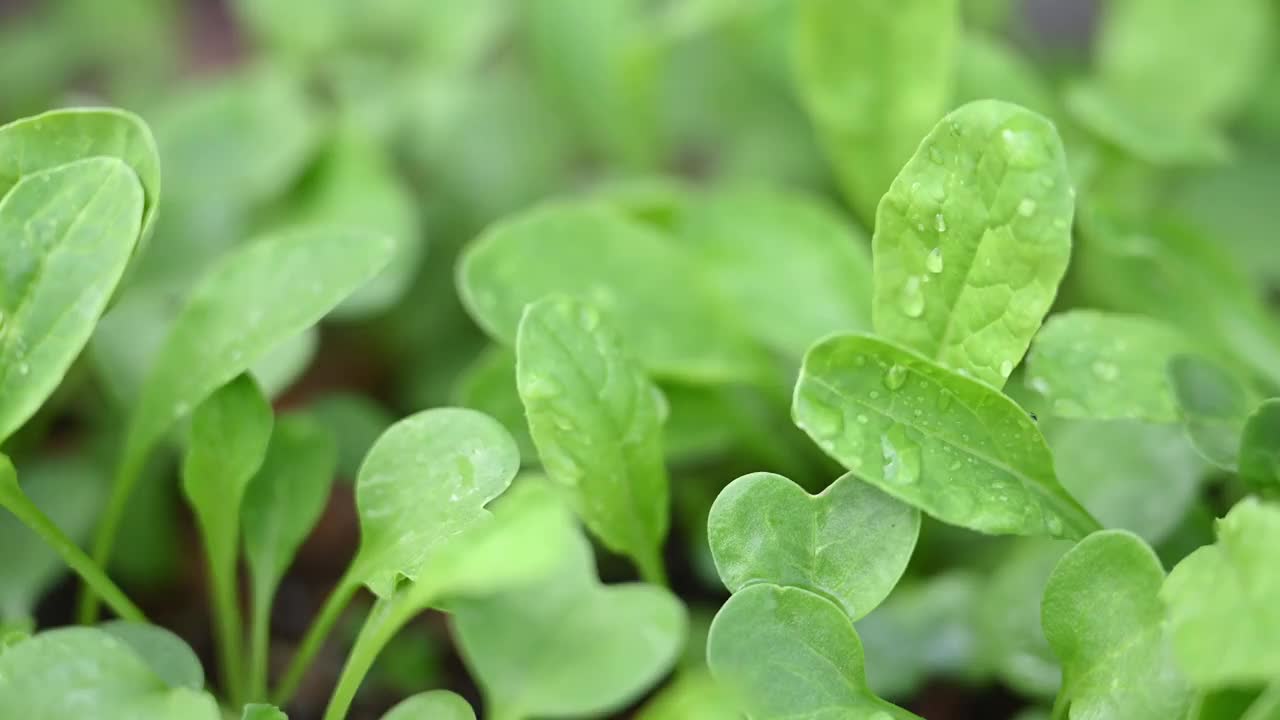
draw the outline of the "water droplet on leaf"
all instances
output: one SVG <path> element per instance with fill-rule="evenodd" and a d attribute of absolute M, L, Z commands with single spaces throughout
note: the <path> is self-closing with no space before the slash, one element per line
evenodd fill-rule
<path fill-rule="evenodd" d="M 895 391 L 901 388 L 905 384 L 907 377 L 907 368 L 902 365 L 895 364 L 889 368 L 883 378 L 885 387 L 891 391 Z"/>
<path fill-rule="evenodd" d="M 1118 376 L 1118 369 L 1114 364 L 1104 361 L 1096 361 L 1092 363 L 1091 368 L 1095 376 L 1104 381 L 1114 381 Z"/>
<path fill-rule="evenodd" d="M 897 485 L 911 485 L 919 479 L 921 468 L 921 451 L 919 445 L 908 437 L 904 428 L 899 425 L 892 428 L 880 437 L 884 464 L 883 471 L 885 481 Z"/>
<path fill-rule="evenodd" d="M 1024 198 L 1019 203 L 1017 210 L 1018 214 L 1029 219 L 1035 213 L 1037 206 L 1036 202 L 1029 198 Z"/>
<path fill-rule="evenodd" d="M 943 214 L 938 212 L 935 216 L 935 227 L 939 233 L 945 233 L 947 229 L 947 225 Z"/>
<path fill-rule="evenodd" d="M 925 259 L 926 269 L 931 273 L 937 274 L 942 272 L 944 264 L 941 247 L 934 247 Z"/>
<path fill-rule="evenodd" d="M 902 312 L 909 317 L 920 317 L 923 313 L 925 305 L 925 299 L 921 287 L 921 279 L 917 276 L 910 276 L 904 281 L 899 300 L 899 306 Z"/>
<path fill-rule="evenodd" d="M 1013 367 L 1012 362 L 1006 360 L 1001 363 L 999 370 L 1001 375 L 1006 378 L 1012 373 Z"/>

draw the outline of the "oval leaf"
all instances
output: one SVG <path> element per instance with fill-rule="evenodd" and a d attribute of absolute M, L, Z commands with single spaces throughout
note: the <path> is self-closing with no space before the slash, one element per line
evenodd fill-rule
<path fill-rule="evenodd" d="M 879 605 L 900 579 L 913 552 L 920 529 L 920 514 L 916 509 L 858 479 L 853 473 L 846 474 L 814 497 L 787 478 L 770 473 L 755 473 L 738 478 L 723 489 L 713 504 L 708 519 L 708 538 L 719 575 L 732 593 L 754 583 L 799 587 L 820 594 L 838 604 L 853 622 Z"/>
<path fill-rule="evenodd" d="M 828 453 L 867 482 L 945 522 L 987 533 L 1082 537 L 1100 526 L 1059 484 L 1054 474 L 1052 457 L 1034 421 L 1011 400 L 985 384 L 947 370 L 914 353 L 872 337 L 851 335 L 833 337 L 816 344 L 807 354 L 795 392 L 793 413 L 796 423 Z"/>
<path fill-rule="evenodd" d="M 970 374 L 999 389 L 1021 359 L 1054 299 L 1070 256 L 1074 201 L 1061 140 L 1050 120 L 1011 103 L 987 100 L 967 104 L 940 121 L 892 184 L 878 208 L 873 245 L 875 289 L 873 307 L 874 328 L 879 335 L 910 348 L 947 367 Z"/>

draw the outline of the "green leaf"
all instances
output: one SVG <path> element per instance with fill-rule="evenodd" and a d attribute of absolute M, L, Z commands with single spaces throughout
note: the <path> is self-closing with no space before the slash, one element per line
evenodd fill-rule
<path fill-rule="evenodd" d="M 160 190 L 160 161 L 155 141 L 148 126 L 134 114 L 112 108 L 74 108 L 55 110 L 15 121 L 0 128 L 0 197 L 9 192 L 25 177 L 86 158 L 103 157 L 119 159 L 131 169 L 142 186 L 141 236 L 148 236 L 155 220 Z"/>
<path fill-rule="evenodd" d="M 1011 102 L 1046 115 L 1052 115 L 1056 109 L 1056 103 L 1049 88 L 1034 66 L 1006 43 L 994 37 L 989 37 L 981 33 L 965 32 L 958 47 L 955 96 L 951 102 L 956 105 L 989 98 Z"/>
<path fill-rule="evenodd" d="M 454 408 L 440 408 L 421 412 L 395 423 L 374 443 L 361 467 L 356 485 L 356 498 L 361 524 L 361 547 L 348 573 L 381 597 L 389 597 L 401 578 L 414 580 L 431 554 L 454 537 L 490 517 L 485 505 L 506 491 L 520 466 L 519 452 L 509 433 L 493 419 L 476 411 Z"/>
<path fill-rule="evenodd" d="M 105 475 L 90 458 L 73 456 L 43 459 L 21 466 L 22 492 L 74 541 L 81 542 L 88 537 L 105 493 Z M 7 511 L 0 511 L 0 544 L 10 556 L 0 565 L 0 620 L 18 619 L 34 613 L 40 600 L 65 573 L 65 566 L 57 553 Z"/>
<path fill-rule="evenodd" d="M 1084 83 L 1069 87 L 1064 101 L 1075 120 L 1102 139 L 1117 146 L 1138 160 L 1157 166 L 1194 165 L 1214 165 L 1223 163 L 1231 156 L 1231 149 L 1225 137 L 1215 129 L 1198 124 L 1189 125 L 1169 122 L 1166 114 L 1147 108 L 1140 108 L 1122 98 L 1117 98 L 1096 84 Z"/>
<path fill-rule="evenodd" d="M 1232 373 L 1208 359 L 1194 355 L 1179 355 L 1172 358 L 1167 365 L 1167 373 L 1176 395 L 1176 400 L 1185 430 L 1192 444 L 1203 457 L 1223 469 L 1235 472 L 1240 455 L 1241 443 L 1252 399 L 1242 382 Z"/>
<path fill-rule="evenodd" d="M 1027 359 L 1026 384 L 1045 398 L 1055 415 L 1062 417 L 1106 420 L 1127 418 L 1169 423 L 1179 418 L 1167 367 L 1172 356 L 1192 350 L 1192 345 L 1182 334 L 1162 322 L 1141 316 L 1108 313 L 1089 310 L 1075 310 L 1050 317 L 1036 337 Z"/>
<path fill-rule="evenodd" d="M 610 321 L 592 306 L 566 297 L 550 297 L 528 305 L 520 324 L 516 344 L 516 380 L 534 442 L 549 478 L 567 488 L 584 523 L 608 548 L 632 557 L 647 580 L 664 577 L 660 552 L 669 526 L 669 490 L 661 443 L 661 427 L 666 415 L 665 399 L 639 366 Z"/>
<path fill-rule="evenodd" d="M 466 700 L 454 693 L 443 690 L 435 690 L 414 695 L 400 702 L 382 716 L 382 720 L 475 720 L 475 713 Z"/>
<path fill-rule="evenodd" d="M 1130 530 L 1152 544 L 1159 543 L 1175 529 L 1195 500 L 1206 466 L 1178 426 L 1149 424 L 1128 420 L 1113 421 L 1075 421 L 1055 423 L 1047 431 L 1049 445 L 1053 452 L 1056 473 L 1062 485 L 1107 527 Z"/>
<path fill-rule="evenodd" d="M 732 700 L 713 678 L 707 670 L 703 669 L 680 672 L 674 681 L 663 689 L 636 714 L 637 720 L 686 720 L 693 717 L 702 720 L 741 720 L 742 715 L 734 708 Z"/>
<path fill-rule="evenodd" d="M 717 613 L 708 638 L 708 662 L 714 678 L 737 697 L 749 716 L 761 720 L 781 719 L 816 720 L 857 717 L 872 720 L 912 719 L 916 716 L 875 696 L 866 685 L 862 646 L 848 616 L 834 603 L 803 589 L 756 583 L 734 594 Z"/>
<path fill-rule="evenodd" d="M 940 120 L 893 182 L 878 209 L 873 244 L 875 286 L 873 316 L 876 333 L 999 389 L 1019 362 L 1053 302 L 1070 256 L 1074 199 L 1061 141 L 1051 121 L 1016 105 L 991 100 L 967 104 Z"/>
<path fill-rule="evenodd" d="M 308 406 L 307 413 L 330 431 L 330 435 L 337 441 L 337 474 L 346 481 L 353 481 L 358 473 L 359 466 L 368 450 L 394 421 L 391 413 L 369 396 L 347 391 L 343 391 L 322 395 Z"/>
<path fill-rule="evenodd" d="M 1059 484 L 1054 474 L 1053 459 L 1038 428 L 1025 411 L 990 386 L 941 367 L 915 353 L 867 335 L 834 336 L 813 346 L 807 355 L 796 387 L 792 412 L 796 423 L 826 452 L 869 483 L 945 522 L 986 533 L 1082 537 L 1100 526 Z"/>
<path fill-rule="evenodd" d="M 93 718 L 97 720 L 222 720 L 217 705 L 212 696 L 184 687 L 169 687 L 127 643 L 102 630 L 86 627 L 71 627 L 44 632 L 7 649 L 0 657 L 0 718 Z"/>
<path fill-rule="evenodd" d="M 1195 550 L 1172 570 L 1159 595 L 1167 607 L 1167 618 L 1178 664 L 1197 687 L 1207 689 L 1267 683 L 1280 676 L 1280 647 L 1273 639 L 1280 635 L 1280 605 L 1273 601 L 1280 596 L 1280 573 L 1275 570 L 1274 549 L 1280 546 L 1280 508 L 1247 497 L 1217 523 L 1218 543 Z"/>
<path fill-rule="evenodd" d="M 884 600 L 902 575 L 913 552 L 920 529 L 920 512 L 862 481 L 854 473 L 845 474 L 815 497 L 781 475 L 759 472 L 740 477 L 724 488 L 716 499 L 708 518 L 708 536 L 719 575 L 732 593 L 757 583 L 804 588 L 837 603 L 853 622 L 866 615 Z"/>
<path fill-rule="evenodd" d="M 197 691 L 203 690 L 205 681 L 203 668 L 198 657 L 187 643 L 171 632 L 156 625 L 120 620 L 103 623 L 98 627 L 129 646 L 166 685 L 175 688 L 187 688 Z"/>
<path fill-rule="evenodd" d="M 1260 695 L 1257 690 L 1249 689 L 1227 688 L 1203 693 L 1194 699 L 1188 714 L 1188 720 L 1241 720 L 1251 704 Z"/>
<path fill-rule="evenodd" d="M 684 608 L 673 594 L 662 588 L 648 584 L 603 585 L 596 579 L 589 544 L 581 537 L 565 551 L 559 568 L 535 583 L 489 597 L 455 603 L 451 618 L 455 635 L 465 661 L 483 689 L 492 717 L 521 717 L 603 715 L 628 703 L 657 681 L 676 661 L 685 636 L 687 620 Z"/>
<path fill-rule="evenodd" d="M 241 720 L 288 720 L 287 714 L 271 704 L 246 704 L 243 709 Z"/>
<path fill-rule="evenodd" d="M 1041 606 L 1043 590 L 1057 563 L 1070 545 L 1060 540 L 1038 538 L 1012 547 L 981 585 L 976 601 L 976 631 L 981 643 L 982 663 L 990 667 L 1003 683 L 1021 693 L 1035 698 L 1052 699 L 1060 687 L 1062 669 L 1044 635 Z"/>
<path fill-rule="evenodd" d="M 1091 534 L 1063 556 L 1046 583 L 1041 609 L 1045 636 L 1063 666 L 1063 682 L 1057 706 L 1068 707 L 1072 717 L 1109 717 L 1130 720 L 1163 720 L 1185 714 L 1190 702 L 1190 688 L 1175 666 L 1163 625 L 1164 613 L 1158 594 L 1166 575 L 1156 554 L 1139 537 L 1125 531 L 1109 530 Z"/>
<path fill-rule="evenodd" d="M 102 157 L 78 161 L 54 168 L 22 175 L 0 201 L 0 236 L 6 239 L 5 263 L 0 268 L 0 443 L 26 422 L 54 390 L 86 343 L 123 273 L 139 237 L 144 197 L 136 175 L 120 160 Z M 0 128 L 0 147 L 5 136 Z"/>
<path fill-rule="evenodd" d="M 479 410 L 495 418 L 511 431 L 519 446 L 522 459 L 527 463 L 538 463 L 538 454 L 525 419 L 525 411 L 516 384 L 516 357 L 514 352 L 502 346 L 491 345 L 480 353 L 462 373 L 453 388 L 452 399 L 456 405 Z"/>
<path fill-rule="evenodd" d="M 513 344 L 523 307 L 549 294 L 564 293 L 592 303 L 612 318 L 626 342 L 646 369 L 660 377 L 708 383 L 757 379 L 762 372 L 760 355 L 738 330 L 728 309 L 718 303 L 690 253 L 666 236 L 604 207 L 585 205 L 556 205 L 539 207 L 494 225 L 469 247 L 458 264 L 458 290 L 465 307 L 487 333 L 506 344 Z"/>
<path fill-rule="evenodd" d="M 874 0 L 805 0 L 799 6 L 795 45 L 795 77 L 798 93 L 822 140 L 845 194 L 860 217 L 869 221 L 892 179 L 942 113 L 950 99 L 959 27 L 959 13 L 956 0 L 908 0 L 889 7 Z"/>
<path fill-rule="evenodd" d="M 690 203 L 682 214 L 679 234 L 710 274 L 713 285 L 727 303 L 739 312 L 747 332 L 771 349 L 797 359 L 817 339 L 836 331 L 870 330 L 871 267 L 868 240 L 863 233 L 820 202 L 800 194 L 761 188 L 740 188 L 713 192 Z"/>
<path fill-rule="evenodd" d="M 1239 720 L 1280 720 L 1280 683 L 1274 683 L 1267 688 L 1249 708 Z"/>
<path fill-rule="evenodd" d="M 1280 399 L 1274 398 L 1262 403 L 1249 417 L 1244 428 L 1238 464 L 1240 478 L 1256 493 L 1273 499 L 1280 495 Z"/>

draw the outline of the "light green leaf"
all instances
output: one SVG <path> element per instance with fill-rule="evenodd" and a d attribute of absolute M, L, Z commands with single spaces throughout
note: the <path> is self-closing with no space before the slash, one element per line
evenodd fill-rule
<path fill-rule="evenodd" d="M 1100 526 L 1057 482 L 1049 449 L 1035 424 L 1023 409 L 989 386 L 946 369 L 913 352 L 869 336 L 849 335 L 828 338 L 809 349 L 797 384 L 792 412 L 796 423 L 829 454 L 869 483 L 945 522 L 986 533 L 1036 535 L 1079 538 Z"/>
<path fill-rule="evenodd" d="M 511 431 L 519 446 L 522 459 L 527 463 L 536 463 L 540 460 L 525 418 L 525 411 L 516 384 L 516 357 L 514 352 L 502 346 L 491 345 L 477 356 L 456 381 L 451 395 L 455 405 L 479 410 L 495 418 Z"/>
<path fill-rule="evenodd" d="M 1222 469 L 1235 472 L 1240 455 L 1241 443 L 1252 399 L 1243 383 L 1232 373 L 1212 361 L 1197 355 L 1179 355 L 1172 358 L 1167 365 L 1167 373 L 1176 395 L 1176 401 L 1185 431 L 1192 444 L 1203 457 Z"/>
<path fill-rule="evenodd" d="M 628 346 L 648 370 L 662 377 L 704 382 L 757 379 L 762 372 L 760 355 L 738 330 L 729 311 L 716 300 L 690 253 L 658 231 L 627 219 L 608 208 L 588 205 L 554 205 L 537 208 L 492 226 L 464 252 L 458 268 L 458 291 L 469 313 L 494 338 L 512 345 L 524 306 L 549 294 L 564 293 L 592 303 L 612 318 Z"/>
<path fill-rule="evenodd" d="M 443 690 L 435 690 L 414 695 L 402 701 L 389 710 L 382 716 L 382 720 L 475 720 L 475 713 L 466 700 L 454 693 Z"/>
<path fill-rule="evenodd" d="M 1051 700 L 1060 688 L 1061 669 L 1043 633 L 1041 604 L 1044 587 L 1058 561 L 1070 545 L 1059 540 L 1038 538 L 1013 546 L 982 584 L 976 602 L 976 632 L 981 642 L 982 663 L 990 667 L 1003 683 L 1023 694 Z"/>
<path fill-rule="evenodd" d="M 1274 398 L 1262 403 L 1249 417 L 1244 428 L 1238 464 L 1240 477 L 1254 492 L 1273 499 L 1280 496 L 1280 399 Z"/>
<path fill-rule="evenodd" d="M 708 641 L 708 662 L 714 678 L 737 697 L 750 717 L 760 720 L 836 720 L 856 717 L 871 720 L 907 720 L 917 717 L 875 696 L 866 685 L 862 646 L 850 620 L 836 604 L 803 589 L 756 583 L 734 594 L 715 616 Z"/>
<path fill-rule="evenodd" d="M 1089 310 L 1075 310 L 1051 316 L 1036 336 L 1027 360 L 1026 384 L 1044 397 L 1054 414 L 1061 417 L 1106 420 L 1127 418 L 1169 423 L 1179 419 L 1167 368 L 1171 357 L 1192 349 L 1191 342 L 1175 329 L 1159 321 L 1142 316 L 1108 313 Z"/>
<path fill-rule="evenodd" d="M 142 186 L 141 236 L 148 236 L 155 220 L 160 190 L 160 162 L 155 140 L 146 124 L 134 114 L 112 108 L 74 108 L 55 110 L 0 126 L 0 196 L 4 195 L 27 176 L 86 158 L 97 157 L 118 158 L 131 169 Z"/>
<path fill-rule="evenodd" d="M 136 175 L 119 159 L 102 157 L 77 161 L 55 168 L 23 174 L 0 200 L 0 236 L 6 241 L 5 260 L 0 269 L 0 443 L 25 423 L 56 388 L 92 333 L 93 327 L 114 291 L 137 244 L 143 212 L 144 193 Z M 0 147 L 6 134 L 0 128 Z"/>
<path fill-rule="evenodd" d="M 1157 595 L 1166 575 L 1156 554 L 1139 537 L 1124 531 L 1108 530 L 1091 534 L 1063 556 L 1046 583 L 1041 607 L 1045 637 L 1063 666 L 1063 682 L 1057 705 L 1068 709 L 1071 717 L 1164 720 L 1186 714 L 1192 690 L 1176 668 L 1163 626 L 1164 610 Z"/>
<path fill-rule="evenodd" d="M 624 705 L 656 682 L 675 662 L 684 639 L 687 621 L 684 608 L 675 596 L 663 588 L 647 584 L 601 585 L 595 575 L 589 544 L 581 537 L 566 550 L 559 568 L 533 584 L 489 597 L 455 603 L 451 620 L 465 662 L 480 683 L 493 717 L 527 717 L 601 715 Z"/>
<path fill-rule="evenodd" d="M 288 720 L 287 716 L 284 712 L 272 705 L 271 704 L 246 704 L 243 709 L 241 720 Z"/>
<path fill-rule="evenodd" d="M 476 411 L 454 408 L 440 408 L 421 412 L 395 423 L 374 443 L 361 467 L 356 485 L 356 498 L 361 524 L 361 547 L 348 573 L 381 597 L 390 596 L 400 578 L 415 579 L 430 555 L 453 537 L 490 517 L 485 505 L 506 491 L 520 466 L 519 452 L 509 433 L 493 419 Z"/>
<path fill-rule="evenodd" d="M 22 465 L 22 492 L 75 542 L 82 542 L 89 534 L 105 493 L 105 475 L 91 458 L 84 457 L 53 457 Z M 0 509 L 0 547 L 6 548 L 7 558 L 0 566 L 0 621 L 20 619 L 34 613 L 38 602 L 65 573 L 65 566 L 57 553 L 7 511 Z"/>
<path fill-rule="evenodd" d="M 990 100 L 967 104 L 940 121 L 898 175 L 878 208 L 873 246 L 875 288 L 873 317 L 876 333 L 999 389 L 1021 359 L 1053 301 L 1070 257 L 1074 201 L 1061 141 L 1051 121 L 1016 105 Z"/>
<path fill-rule="evenodd" d="M 708 537 L 720 577 L 732 593 L 757 583 L 804 588 L 836 603 L 855 622 L 880 604 L 900 579 L 913 552 L 920 528 L 920 512 L 847 473 L 815 497 L 781 475 L 759 472 L 740 477 L 724 488 L 716 499 L 708 518 Z"/>
<path fill-rule="evenodd" d="M 888 6 L 875 0 L 804 0 L 800 5 L 795 41 L 795 80 L 801 100 L 812 119 L 846 195 L 858 215 L 868 222 L 893 178 L 928 131 L 943 114 L 950 99 L 959 27 L 959 13 L 956 0 L 908 0 Z"/>
<path fill-rule="evenodd" d="M 1055 423 L 1048 430 L 1048 441 L 1053 453 L 1056 473 L 1062 485 L 1107 527 L 1130 530 L 1152 544 L 1159 543 L 1175 529 L 1195 500 L 1206 466 L 1178 426 L 1122 421 L 1075 421 Z"/>
<path fill-rule="evenodd" d="M 636 714 L 637 720 L 687 720 L 692 717 L 701 720 L 741 720 L 742 714 L 735 709 L 731 698 L 715 681 L 707 670 L 703 669 L 680 672 L 674 681 L 663 689 Z"/>
<path fill-rule="evenodd" d="M 1195 550 L 1172 570 L 1159 595 L 1167 607 L 1167 618 L 1178 664 L 1197 687 L 1207 689 L 1267 683 L 1280 676 L 1280 645 L 1273 640 L 1280 635 L 1280 580 L 1274 560 L 1274 549 L 1280 546 L 1280 508 L 1247 497 L 1217 523 L 1218 543 Z"/>
<path fill-rule="evenodd" d="M 729 306 L 736 308 L 748 333 L 770 348 L 791 358 L 799 358 L 812 342 L 832 332 L 870 330 L 871 267 L 868 240 L 863 233 L 820 202 L 803 195 L 762 188 L 742 188 L 712 192 L 689 203 L 682 215 L 679 234 L 710 274 L 713 285 Z"/>
<path fill-rule="evenodd" d="M 204 672 L 199 659 L 188 644 L 176 635 L 161 627 L 145 623 L 117 620 L 103 623 L 97 627 L 128 645 L 160 679 L 173 688 L 187 688 L 197 691 L 204 689 Z"/>
<path fill-rule="evenodd" d="M 0 657 L 0 717 L 39 720 L 82 718 L 97 720 L 222 720 L 217 705 L 212 696 L 184 687 L 169 687 L 125 642 L 102 630 L 86 627 L 71 627 L 44 632 L 7 649 Z"/>
<path fill-rule="evenodd" d="M 549 478 L 567 488 L 584 523 L 608 548 L 632 557 L 647 580 L 665 577 L 660 554 L 669 524 L 669 490 L 661 443 L 661 428 L 666 411 L 665 401 L 656 386 L 648 379 L 607 317 L 590 305 L 565 297 L 549 297 L 528 306 L 520 323 L 516 344 L 516 380 L 534 442 Z"/>

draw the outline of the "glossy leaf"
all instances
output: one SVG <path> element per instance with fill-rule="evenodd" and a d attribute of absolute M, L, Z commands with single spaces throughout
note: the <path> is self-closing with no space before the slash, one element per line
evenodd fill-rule
<path fill-rule="evenodd" d="M 872 314 L 876 333 L 999 389 L 1019 362 L 1053 301 L 1070 257 L 1074 201 L 1061 140 L 1054 126 L 1045 118 L 1014 104 L 987 100 L 964 105 L 937 124 L 893 182 L 878 209 L 873 244 L 875 288 Z"/>
<path fill-rule="evenodd" d="M 854 627 L 840 607 L 818 595 L 802 589 L 758 583 L 732 595 L 715 617 L 708 641 L 708 662 L 713 676 L 740 701 L 749 716 L 763 720 L 787 718 L 813 720 L 854 717 L 882 720 L 908 719 L 917 717 L 875 696 L 866 685 L 862 647 Z"/>
<path fill-rule="evenodd" d="M 1280 593 L 1280 575 L 1274 562 L 1274 548 L 1280 545 L 1280 508 L 1245 498 L 1217 523 L 1218 542 L 1201 548 L 1184 559 L 1172 570 L 1159 595 L 1167 607 L 1167 619 L 1178 665 L 1199 688 L 1214 688 L 1268 683 L 1280 675 L 1280 646 L 1273 641 L 1280 631 L 1280 605 L 1273 601 Z"/>
<path fill-rule="evenodd" d="M 377 596 L 390 596 L 400 578 L 415 579 L 423 564 L 441 544 L 490 516 L 484 506 L 507 489 L 520 466 L 519 452 L 509 433 L 493 419 L 475 411 L 453 408 L 426 410 L 397 422 L 378 439 L 362 463 L 356 485 L 356 498 L 361 524 L 361 547 L 348 573 L 368 586 Z"/>
<path fill-rule="evenodd" d="M 1084 717 L 1164 720 L 1186 714 L 1192 689 L 1176 668 L 1163 625 L 1164 612 L 1158 594 L 1165 577 L 1163 567 L 1153 551 L 1140 538 L 1127 532 L 1110 530 L 1094 533 L 1067 552 L 1059 562 L 1046 584 L 1041 608 L 1045 635 L 1063 667 L 1063 683 L 1057 705 L 1068 708 L 1071 716 Z"/>
<path fill-rule="evenodd" d="M 1208 359 L 1194 355 L 1179 355 L 1170 360 L 1167 371 L 1174 390 L 1179 412 L 1188 438 L 1203 457 L 1222 469 L 1236 471 L 1241 447 L 1241 441 L 1252 400 L 1247 389 L 1234 374 Z"/>
<path fill-rule="evenodd" d="M 664 576 L 660 556 L 668 525 L 668 482 L 661 445 L 661 428 L 666 412 L 665 400 L 634 359 L 608 318 L 591 305 L 564 297 L 553 297 L 528 305 L 520 324 L 516 344 L 516 380 L 531 432 L 549 478 L 567 488 L 584 523 L 607 547 L 632 557 L 647 579 Z"/>
<path fill-rule="evenodd" d="M 435 690 L 414 695 L 398 703 L 382 716 L 382 720 L 475 720 L 475 714 L 468 702 L 458 695 L 444 690 Z"/>
<path fill-rule="evenodd" d="M 197 691 L 203 690 L 205 684 L 204 671 L 199 659 L 188 644 L 170 631 L 152 624 L 116 620 L 103 623 L 97 627 L 128 645 L 149 668 L 170 687 L 177 688 L 185 687 Z"/>
<path fill-rule="evenodd" d="M 1034 421 L 1016 404 L 986 384 L 952 372 L 910 351 L 869 336 L 834 336 L 815 345 L 807 354 L 796 388 L 792 413 L 796 422 L 826 452 L 869 483 L 943 521 L 987 533 L 1081 537 L 1098 528 L 1097 522 L 1060 486 L 1054 474 L 1052 457 Z"/>
<path fill-rule="evenodd" d="M 139 237 L 145 198 L 137 176 L 122 161 L 110 158 L 93 158 L 23 175 L 0 201 L 0 235 L 6 242 L 5 261 L 0 268 L 0 442 L 25 423 L 56 388 L 87 341 L 122 276 Z M 0 128 L 0 147 L 6 133 Z"/>
<path fill-rule="evenodd" d="M 869 221 L 892 179 L 934 123 L 942 116 L 950 99 L 959 27 L 958 3 L 954 0 L 909 0 L 890 7 L 871 0 L 806 0 L 799 4 L 795 42 L 795 79 L 799 95 L 816 128 L 849 202 L 863 219 Z"/>
<path fill-rule="evenodd" d="M 728 485 L 716 499 L 708 518 L 708 537 L 719 575 L 732 593 L 758 583 L 803 588 L 837 603 L 854 622 L 879 605 L 899 581 L 913 552 L 920 527 L 919 511 L 847 473 L 817 495 L 810 495 L 789 479 L 772 473 L 754 473 L 740 477 Z"/>
<path fill-rule="evenodd" d="M 6 194 L 25 177 L 84 159 L 100 157 L 119 159 L 132 170 L 142 187 L 141 236 L 148 235 L 155 220 L 161 185 L 160 161 L 155 141 L 146 123 L 132 113 L 110 108 L 72 108 L 51 111 L 12 122 L 0 128 L 0 196 Z"/>
<path fill-rule="evenodd" d="M 1241 479 L 1247 483 L 1252 490 L 1266 497 L 1275 498 L 1280 495 L 1280 399 L 1270 399 L 1261 404 L 1249 417 L 1244 428 L 1238 465 Z"/>
<path fill-rule="evenodd" d="M 623 706 L 653 684 L 674 664 L 684 639 L 687 623 L 684 609 L 677 598 L 664 588 L 643 584 L 604 586 L 596 579 L 589 545 L 581 538 L 564 553 L 560 567 L 536 583 L 487 598 L 478 598 L 453 605 L 452 624 L 464 659 L 483 689 L 493 717 L 520 717 L 598 715 Z"/>
<path fill-rule="evenodd" d="M 702 382 L 758 379 L 761 370 L 759 354 L 735 325 L 729 310 L 718 303 L 691 255 L 665 235 L 602 207 L 586 205 L 554 205 L 537 208 L 491 227 L 463 254 L 458 271 L 459 294 L 470 315 L 494 338 L 512 345 L 524 306 L 549 294 L 564 293 L 589 302 L 608 314 L 639 361 L 656 376 Z"/>
<path fill-rule="evenodd" d="M 1028 356 L 1026 381 L 1029 387 L 1043 396 L 1055 415 L 1068 418 L 1109 420 L 1127 418 L 1169 423 L 1178 420 L 1177 406 L 1166 367 L 1173 356 L 1192 350 L 1190 342 L 1169 325 L 1141 316 L 1105 313 L 1089 310 L 1076 310 L 1052 316 L 1037 335 Z"/>
<path fill-rule="evenodd" d="M 102 630 L 84 627 L 73 627 L 47 631 L 9 648 L 0 657 L 0 718 L 94 718 L 102 720 L 131 720 L 142 717 L 157 720 L 222 720 L 217 705 L 212 696 L 184 687 L 169 687 L 125 642 Z"/>
<path fill-rule="evenodd" d="M 820 202 L 803 195 L 765 189 L 743 188 L 713 192 L 690 203 L 681 216 L 679 237 L 685 241 L 711 275 L 712 283 L 727 303 L 738 310 L 748 333 L 784 356 L 798 358 L 817 339 L 836 331 L 870 330 L 871 267 L 868 237 Z"/>

